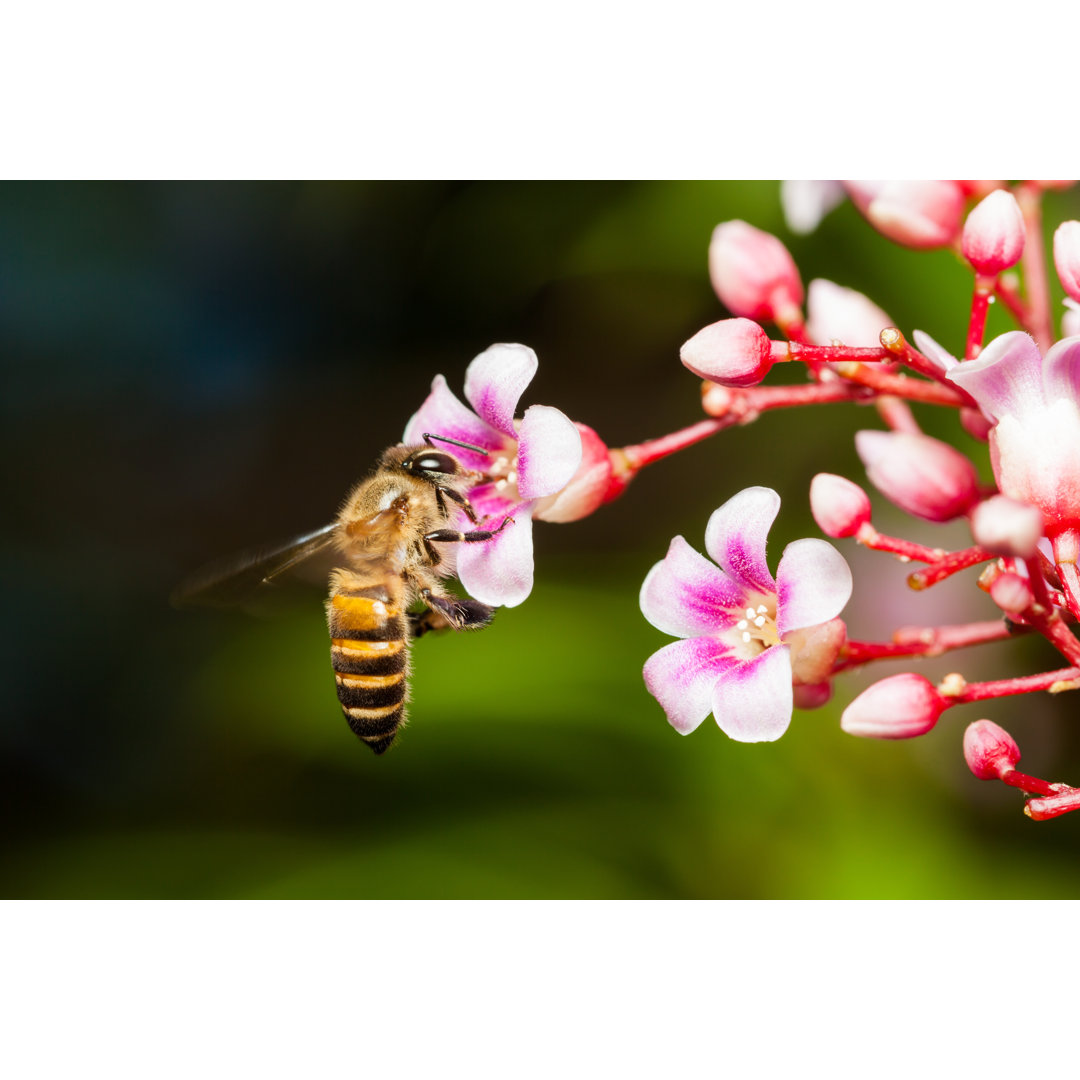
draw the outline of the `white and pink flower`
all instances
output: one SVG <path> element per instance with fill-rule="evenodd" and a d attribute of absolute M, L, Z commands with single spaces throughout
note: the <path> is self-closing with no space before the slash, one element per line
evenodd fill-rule
<path fill-rule="evenodd" d="M 1080 337 L 1065 338 L 1051 347 L 1043 359 L 1032 337 L 1017 330 L 1000 336 L 988 344 L 977 359 L 957 365 L 945 376 L 972 396 L 993 426 L 989 437 L 992 467 L 1002 494 L 1035 507 L 1042 511 L 1049 539 L 1080 529 Z"/>
<path fill-rule="evenodd" d="M 447 447 L 463 465 L 489 477 L 470 492 L 469 499 L 484 528 L 496 531 L 508 516 L 514 522 L 487 541 L 456 545 L 456 574 L 472 596 L 486 604 L 513 607 L 527 599 L 533 584 L 532 518 L 570 482 L 582 461 L 582 438 L 573 422 L 556 407 L 531 405 L 520 420 L 513 419 L 519 398 L 534 376 L 539 363 L 534 350 L 519 344 L 496 344 L 473 359 L 465 374 L 465 396 L 475 413 L 454 395 L 441 374 L 433 380 L 431 393 L 407 425 L 402 441 L 419 445 L 427 433 L 481 448 L 487 455 L 454 445 Z M 455 525 L 459 528 L 473 528 L 461 513 Z"/>
<path fill-rule="evenodd" d="M 739 492 L 711 515 L 705 534 L 705 548 L 717 566 L 693 549 L 681 535 L 672 539 L 667 556 L 650 570 L 641 588 L 640 607 L 651 625 L 681 639 L 661 648 L 644 665 L 646 688 L 662 705 L 672 726 L 683 735 L 695 730 L 711 712 L 724 733 L 741 742 L 775 741 L 788 729 L 793 705 L 793 685 L 820 687 L 827 682 L 846 635 L 844 623 L 837 617 L 851 595 L 852 577 L 844 558 L 828 543 L 818 539 L 801 539 L 786 546 L 774 581 L 766 561 L 766 537 L 780 507 L 780 497 L 771 488 L 753 487 Z"/>

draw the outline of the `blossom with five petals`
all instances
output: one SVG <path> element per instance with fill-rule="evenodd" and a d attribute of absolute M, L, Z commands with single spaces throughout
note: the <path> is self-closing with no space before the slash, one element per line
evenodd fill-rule
<path fill-rule="evenodd" d="M 721 729 L 735 740 L 746 742 L 775 741 L 788 729 L 793 705 L 793 686 L 820 687 L 826 683 L 847 632 L 838 616 L 851 595 L 852 577 L 844 558 L 828 543 L 818 539 L 800 539 L 786 546 L 774 581 L 766 561 L 766 537 L 781 505 L 778 493 L 766 487 L 751 487 L 733 496 L 709 518 L 704 544 L 715 565 L 692 548 L 681 535 L 672 540 L 666 557 L 649 571 L 640 592 L 640 607 L 646 619 L 657 628 L 681 639 L 661 648 L 645 663 L 644 676 L 648 690 L 663 707 L 672 726 L 683 735 L 695 730 L 712 711 Z"/>
<path fill-rule="evenodd" d="M 518 400 L 538 369 L 535 351 L 519 344 L 496 344 L 473 359 L 465 374 L 465 396 L 475 413 L 454 395 L 441 374 L 433 380 L 431 393 L 408 423 L 402 440 L 407 444 L 421 444 L 426 433 L 478 447 L 487 454 L 455 445 L 445 446 L 464 466 L 485 475 L 485 479 L 469 492 L 469 501 L 486 529 L 497 531 L 508 516 L 514 521 L 487 541 L 456 545 L 456 572 L 464 587 L 481 603 L 513 607 L 527 599 L 533 584 L 532 517 L 565 487 L 577 471 L 582 458 L 582 439 L 572 420 L 555 407 L 531 405 L 520 420 L 513 419 Z M 474 528 L 461 513 L 454 524 L 460 529 Z"/>

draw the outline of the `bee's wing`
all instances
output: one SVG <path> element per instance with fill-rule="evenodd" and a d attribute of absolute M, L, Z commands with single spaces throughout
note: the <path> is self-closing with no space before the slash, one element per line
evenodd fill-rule
<path fill-rule="evenodd" d="M 241 604 L 257 590 L 288 570 L 320 553 L 328 551 L 334 544 L 338 523 L 334 522 L 277 546 L 247 550 L 231 557 L 210 563 L 183 581 L 171 594 L 173 605 L 234 606 Z"/>

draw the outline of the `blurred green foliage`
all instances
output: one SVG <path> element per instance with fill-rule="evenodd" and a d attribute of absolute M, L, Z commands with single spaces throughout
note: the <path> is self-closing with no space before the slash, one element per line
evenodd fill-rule
<path fill-rule="evenodd" d="M 707 723 L 686 739 L 674 734 L 640 680 L 643 660 L 667 639 L 645 623 L 636 606 L 640 582 L 677 532 L 701 549 L 707 514 L 747 483 L 775 486 L 785 502 L 769 544 L 773 566 L 787 541 L 816 533 L 805 496 L 811 475 L 823 470 L 861 477 L 850 437 L 874 412 L 843 407 L 766 417 L 642 473 L 623 499 L 580 524 L 536 526 L 537 584 L 533 596 L 482 633 L 428 636 L 414 645 L 411 720 L 394 750 L 377 760 L 348 733 L 336 704 L 320 590 L 286 590 L 274 617 L 169 610 L 170 587 L 199 561 L 322 523 L 418 405 L 438 371 L 459 391 L 468 359 L 495 340 L 520 340 L 537 348 L 542 366 L 526 400 L 557 405 L 619 446 L 691 423 L 700 416 L 697 382 L 676 361 L 680 342 L 724 313 L 709 288 L 704 255 L 713 225 L 739 216 L 786 239 L 803 272 L 863 290 L 908 333 L 918 326 L 955 351 L 962 346 L 971 279 L 954 255 L 902 251 L 875 234 L 844 204 L 809 238 L 786 233 L 774 183 L 489 184 L 0 185 L 2 400 L 10 524 L 3 542 L 5 714 L 2 732 L 5 851 L 0 888 L 9 897 L 1066 897 L 1080 889 L 1072 852 L 1080 819 L 1036 825 L 1022 817 L 1020 795 L 973 780 L 960 757 L 960 735 L 975 711 L 956 710 L 927 738 L 898 744 L 853 740 L 838 729 L 839 711 L 867 679 L 840 682 L 832 705 L 797 716 L 780 743 L 744 747 Z M 992 617 L 971 579 L 920 597 L 905 591 L 902 566 L 846 547 L 860 590 L 849 612 L 853 632 L 884 634 L 895 624 Z M 1080 755 L 1068 698 L 1005 702 L 991 714 L 1015 731 L 1031 771 L 1080 780 Z M 956 655 L 919 670 L 987 676 L 1057 664 L 1038 642 L 1017 642 L 980 660 Z M 989 476 L 984 448 L 959 434 L 952 414 L 921 410 L 927 429 L 957 439 Z M 1048 222 L 1078 214 L 1075 194 L 1051 195 Z M 880 525 L 939 542 L 882 507 Z"/>

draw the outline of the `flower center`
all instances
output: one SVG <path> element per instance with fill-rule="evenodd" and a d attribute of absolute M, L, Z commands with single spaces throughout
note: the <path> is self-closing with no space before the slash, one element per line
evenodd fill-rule
<path fill-rule="evenodd" d="M 736 623 L 736 631 L 740 634 L 743 644 L 751 646 L 755 652 L 760 652 L 780 642 L 776 626 L 775 618 L 763 603 L 755 607 L 747 607 L 743 618 Z"/>
<path fill-rule="evenodd" d="M 518 475 L 517 470 L 518 460 L 516 452 L 516 445 L 494 455 L 486 471 L 492 479 L 495 493 L 501 497 L 513 502 L 521 501 L 517 486 Z"/>

